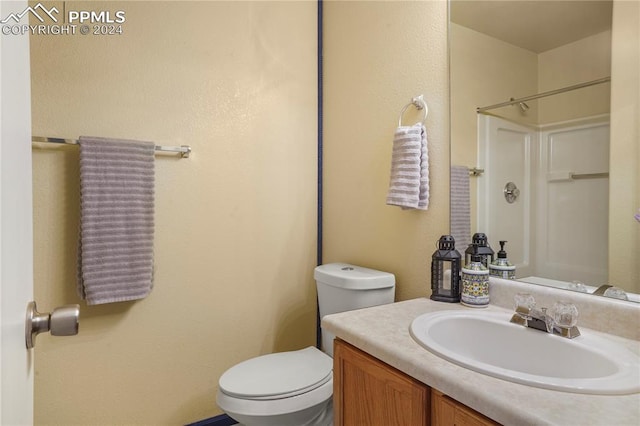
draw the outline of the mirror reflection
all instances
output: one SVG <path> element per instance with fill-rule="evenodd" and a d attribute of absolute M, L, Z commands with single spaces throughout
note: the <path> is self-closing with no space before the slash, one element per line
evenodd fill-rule
<path fill-rule="evenodd" d="M 579 291 L 611 293 L 607 286 L 615 286 L 633 294 L 640 291 L 623 271 L 609 271 L 610 231 L 618 225 L 609 213 L 618 196 L 610 190 L 610 149 L 618 142 L 610 139 L 612 28 L 612 1 L 463 1 L 451 0 L 450 5 L 451 150 L 451 231 L 459 251 L 464 253 L 474 232 L 484 232 L 497 254 L 502 240 L 508 261 L 516 266 L 516 279 L 538 284 L 559 286 Z"/>

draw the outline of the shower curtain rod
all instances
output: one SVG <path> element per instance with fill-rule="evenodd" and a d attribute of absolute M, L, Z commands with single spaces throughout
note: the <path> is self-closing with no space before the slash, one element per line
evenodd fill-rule
<path fill-rule="evenodd" d="M 603 78 L 570 86 L 537 94 L 517 99 L 512 99 L 508 101 L 488 106 L 477 108 L 477 113 L 506 106 L 517 104 L 524 102 L 558 94 L 582 88 L 604 83 L 611 81 L 611 77 L 605 77 Z"/>
<path fill-rule="evenodd" d="M 191 147 L 187 145 L 177 146 L 165 146 L 155 145 L 155 151 L 170 152 L 180 153 L 181 158 L 189 158 L 191 151 Z M 47 143 L 69 144 L 74 145 L 78 145 L 78 140 L 74 139 L 57 138 L 53 137 L 32 136 L 32 142 Z"/>

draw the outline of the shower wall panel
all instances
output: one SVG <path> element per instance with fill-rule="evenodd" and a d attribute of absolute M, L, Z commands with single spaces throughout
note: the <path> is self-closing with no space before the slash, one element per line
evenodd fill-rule
<path fill-rule="evenodd" d="M 607 176 L 609 169 L 609 129 L 608 118 L 595 123 L 565 126 L 541 132 L 541 159 L 539 179 L 540 195 L 539 237 L 537 254 L 536 275 L 570 282 L 576 280 L 593 285 L 608 283 L 608 215 L 609 181 Z"/>
<path fill-rule="evenodd" d="M 576 280 L 591 285 L 599 285 L 607 282 L 608 270 L 609 138 L 609 117 L 602 116 L 546 126 L 542 129 L 524 126 L 497 117 L 478 115 L 479 131 L 478 140 L 479 166 L 486 172 L 477 178 L 478 198 L 478 227 L 473 231 L 486 233 L 493 248 L 497 251 L 500 240 L 507 240 L 509 259 L 517 266 L 517 278 L 538 277 L 571 282 Z M 504 197 L 504 187 L 509 182 L 513 182 L 519 188 L 519 197 L 510 204 Z"/>

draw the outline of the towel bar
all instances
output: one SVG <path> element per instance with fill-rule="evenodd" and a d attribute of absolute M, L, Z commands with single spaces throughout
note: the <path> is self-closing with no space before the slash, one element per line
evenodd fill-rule
<path fill-rule="evenodd" d="M 547 182 L 565 182 L 574 180 L 587 179 L 609 178 L 609 172 L 583 173 L 575 173 L 568 171 L 560 171 L 558 172 L 553 172 L 547 173 Z"/>
<path fill-rule="evenodd" d="M 164 152 L 171 152 L 180 153 L 181 158 L 189 158 L 191 151 L 191 147 L 187 145 L 175 146 L 165 146 L 155 145 L 155 151 Z M 32 142 L 45 143 L 51 143 L 78 145 L 78 140 L 74 139 L 70 139 L 50 137 L 34 136 L 32 138 Z"/>
<path fill-rule="evenodd" d="M 474 177 L 481 176 L 484 172 L 486 170 L 475 167 L 469 169 L 469 176 Z"/>

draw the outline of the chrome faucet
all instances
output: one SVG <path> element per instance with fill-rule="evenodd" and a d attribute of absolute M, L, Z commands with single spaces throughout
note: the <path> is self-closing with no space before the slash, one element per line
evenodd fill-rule
<path fill-rule="evenodd" d="M 605 293 L 607 289 L 612 288 L 613 286 L 606 284 L 600 286 L 591 294 L 596 295 L 604 296 Z"/>
<path fill-rule="evenodd" d="M 578 314 L 578 310 L 573 304 L 565 302 L 555 302 L 552 315 L 547 314 L 547 308 L 536 308 L 533 296 L 526 294 L 517 294 L 515 297 L 515 312 L 510 321 L 510 322 L 538 330 L 558 335 L 567 338 L 574 338 L 580 335 L 580 331 L 576 326 Z"/>
<path fill-rule="evenodd" d="M 625 291 L 617 287 L 608 284 L 604 284 L 597 288 L 592 294 L 595 295 L 608 297 L 623 300 L 629 300 L 627 295 Z"/>

